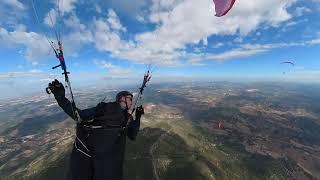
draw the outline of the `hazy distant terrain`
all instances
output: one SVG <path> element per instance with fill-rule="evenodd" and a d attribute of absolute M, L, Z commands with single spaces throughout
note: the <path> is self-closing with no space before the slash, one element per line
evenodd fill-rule
<path fill-rule="evenodd" d="M 125 179 L 144 179 L 149 180 L 156 179 L 234 179 L 316 179 L 320 177 L 320 85 L 260 83 L 243 84 L 239 83 L 214 82 L 206 83 L 188 83 L 152 85 L 146 89 L 144 97 L 145 116 L 142 120 L 141 130 L 135 142 L 128 141 L 125 165 Z M 21 98 L 0 103 L 0 179 L 6 177 L 13 179 L 62 179 L 66 177 L 68 169 L 68 156 L 72 147 L 74 135 L 74 122 L 65 115 L 57 105 L 52 97 L 44 96 Z M 116 91 L 102 92 L 82 91 L 76 93 L 76 100 L 81 108 L 89 107 L 99 102 L 105 95 L 107 100 L 113 100 Z M 218 122 L 223 122 L 224 129 L 217 128 Z"/>

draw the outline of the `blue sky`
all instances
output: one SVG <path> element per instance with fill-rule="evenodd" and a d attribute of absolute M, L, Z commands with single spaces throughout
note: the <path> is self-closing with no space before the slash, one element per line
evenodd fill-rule
<path fill-rule="evenodd" d="M 224 17 L 215 17 L 214 6 L 211 0 L 108 0 L 51 0 L 45 1 L 33 0 L 1 0 L 0 5 L 0 55 L 1 59 L 0 74 L 0 88 L 2 92 L 0 98 L 16 96 L 41 91 L 52 79 L 57 78 L 63 81 L 60 69 L 51 71 L 51 67 L 58 64 L 45 36 L 56 43 L 54 29 L 61 33 L 66 61 L 72 82 L 76 88 L 101 85 L 106 86 L 114 86 L 127 83 L 139 83 L 144 72 L 150 63 L 156 66 L 153 82 L 206 79 L 204 80 L 236 80 L 314 82 L 319 82 L 320 72 L 319 50 L 320 40 L 320 0 L 257 0 L 250 2 L 246 0 L 237 0 L 232 10 Z M 292 68 L 287 64 L 281 64 L 282 61 L 293 61 L 296 65 Z M 33 3 L 36 10 L 38 21 L 33 10 Z"/>

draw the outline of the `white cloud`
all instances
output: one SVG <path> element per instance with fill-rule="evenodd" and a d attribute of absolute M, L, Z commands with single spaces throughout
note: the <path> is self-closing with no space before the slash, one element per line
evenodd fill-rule
<path fill-rule="evenodd" d="M 122 40 L 120 34 L 121 31 L 125 31 L 126 30 L 122 25 L 119 20 L 118 17 L 113 10 L 109 10 L 107 20 L 106 20 L 102 18 L 95 20 L 94 18 L 92 32 L 95 45 L 98 50 L 108 51 L 113 53 L 113 56 L 115 56 L 119 57 L 120 52 L 128 51 L 133 48 L 133 43 L 129 41 Z"/>
<path fill-rule="evenodd" d="M 4 80 L 20 78 L 37 77 L 42 78 L 40 77 L 44 78 L 49 77 L 49 74 L 43 72 L 43 71 L 36 69 L 31 69 L 33 70 L 25 71 L 16 71 L 12 72 L 0 73 L 0 80 Z"/>
<path fill-rule="evenodd" d="M 124 68 L 117 66 L 113 65 L 112 63 L 101 60 L 95 60 L 97 59 L 93 60 L 94 64 L 96 64 L 98 67 L 103 68 L 107 70 L 107 74 L 105 78 L 110 79 L 108 78 L 115 79 L 113 78 L 119 79 L 123 79 L 121 78 L 128 79 L 128 77 L 131 77 L 136 76 L 135 71 L 134 71 L 130 68 Z"/>
<path fill-rule="evenodd" d="M 320 36 L 319 38 L 313 39 L 309 41 L 307 41 L 307 44 L 310 45 L 316 45 L 320 44 Z"/>
<path fill-rule="evenodd" d="M 213 11 L 212 2 L 203 0 L 198 1 L 188 0 L 173 1 L 153 0 L 153 4 L 150 8 L 150 21 L 159 24 L 154 31 L 137 34 L 133 40 L 126 40 L 122 39 L 121 32 L 126 32 L 126 28 L 121 23 L 119 18 L 113 9 L 108 10 L 107 18 L 94 19 L 89 29 L 83 24 L 81 24 L 79 18 L 74 14 L 64 21 L 65 25 L 74 29 L 76 31 L 69 34 L 64 40 L 64 47 L 70 53 L 83 44 L 93 42 L 98 50 L 107 51 L 111 52 L 113 57 L 123 58 L 140 63 L 153 63 L 173 66 L 181 64 L 179 60 L 189 54 L 185 52 L 186 45 L 202 43 L 206 46 L 208 43 L 207 38 L 212 35 L 228 34 L 232 35 L 237 34 L 238 30 L 243 36 L 254 30 L 262 23 L 278 24 L 291 18 L 286 9 L 294 0 L 287 0 L 279 2 L 278 0 L 265 1 L 261 0 L 252 2 L 238 1 L 228 16 L 221 18 L 216 18 Z M 75 7 L 76 0 L 65 0 L 60 2 L 60 9 L 64 12 L 71 12 Z M 222 56 L 233 57 L 237 55 L 244 55 L 243 51 L 237 50 L 232 53 L 228 53 Z M 26 50 L 29 57 L 34 57 L 39 53 L 34 53 L 33 47 Z M 54 22 L 56 21 L 57 11 L 51 10 L 51 16 Z M 49 20 L 47 15 L 45 23 L 49 24 Z M 44 44 L 45 40 L 40 43 Z M 29 43 L 24 43 L 29 46 Z"/>
<path fill-rule="evenodd" d="M 185 49 L 187 45 L 202 43 L 206 46 L 208 37 L 215 35 L 234 35 L 239 32 L 243 36 L 257 29 L 260 24 L 278 25 L 283 22 L 289 20 L 292 16 L 285 10 L 293 4 L 296 0 L 284 0 L 280 1 L 276 0 L 266 1 L 261 0 L 249 2 L 242 0 L 237 1 L 234 7 L 227 16 L 220 18 L 214 16 L 214 10 L 212 1 L 199 0 L 201 1 L 186 0 L 174 1 L 154 0 L 150 10 L 149 21 L 157 24 L 157 28 L 153 31 L 144 32 L 136 35 L 133 40 L 126 40 L 122 38 L 121 32 L 125 32 L 126 28 L 122 25 L 117 15 L 114 10 L 109 9 L 108 14 L 106 19 L 101 18 L 93 20 L 93 25 L 85 31 L 78 34 L 79 37 L 85 32 L 87 38 L 83 39 L 82 43 L 94 43 L 98 50 L 111 52 L 113 57 L 121 58 L 131 60 L 138 63 L 152 63 L 172 66 L 181 65 L 180 58 L 186 58 L 188 54 Z M 227 53 L 221 57 L 235 57 L 238 55 L 252 54 L 255 52 L 261 52 L 261 50 L 251 50 L 245 54 L 243 50 L 236 50 L 231 53 Z M 79 22 L 76 18 L 72 18 L 68 24 L 77 24 L 79 27 Z"/>
<path fill-rule="evenodd" d="M 24 55 L 33 65 L 37 65 L 41 61 L 45 60 L 49 57 L 54 57 L 52 50 L 45 36 L 34 32 L 28 32 L 26 26 L 19 24 L 13 31 L 9 31 L 6 29 L 0 27 L 0 43 L 9 46 L 18 47 L 22 45 L 25 46 Z M 68 34 L 63 34 L 63 46 L 66 56 L 70 55 L 71 56 L 76 53 L 77 49 L 83 45 L 88 43 L 93 42 L 93 36 L 91 32 L 85 25 L 80 22 L 79 18 L 72 13 L 68 18 L 64 19 L 65 26 L 71 28 L 72 31 Z M 55 10 L 51 10 L 51 15 L 55 24 L 57 13 Z M 45 22 L 51 25 L 51 20 L 49 20 L 48 14 Z M 50 37 L 56 36 L 50 31 L 47 35 L 51 35 Z M 50 38 L 50 41 L 54 42 L 57 47 L 56 40 Z"/>
<path fill-rule="evenodd" d="M 283 32 L 287 32 L 286 31 L 294 26 L 296 26 L 302 23 L 308 22 L 308 19 L 305 19 L 301 20 L 289 21 L 282 27 L 281 31 Z M 280 34 L 279 35 L 280 37 Z"/>
<path fill-rule="evenodd" d="M 94 65 L 95 63 L 98 67 L 103 68 L 110 69 L 108 68 L 113 68 L 114 66 L 109 62 L 104 61 L 100 61 L 95 59 L 94 61 L 93 59 Z"/>
<path fill-rule="evenodd" d="M 66 18 L 63 20 L 65 25 L 68 27 L 72 28 L 74 30 L 84 30 L 86 29 L 86 25 L 85 25 L 81 23 L 79 18 L 73 13 L 72 12 L 71 16 L 70 16 L 67 18 Z"/>
<path fill-rule="evenodd" d="M 142 23 L 146 21 L 144 17 L 145 16 L 143 16 L 140 14 L 139 13 L 136 17 L 136 18 L 139 22 L 143 22 Z"/>
<path fill-rule="evenodd" d="M 65 54 L 65 56 L 78 57 L 80 52 L 78 51 L 83 45 L 88 44 L 94 41 L 94 38 L 92 33 L 95 29 L 90 30 L 86 25 L 82 23 L 75 13 L 71 13 L 69 17 L 64 19 L 63 18 L 63 22 L 66 28 L 67 26 L 71 32 L 69 33 L 62 34 L 62 39 L 63 47 Z"/>
<path fill-rule="evenodd" d="M 32 73 L 42 73 L 44 71 L 37 69 L 33 69 L 28 72 Z"/>
<path fill-rule="evenodd" d="M 72 28 L 72 32 L 64 36 L 64 48 L 67 54 L 73 54 L 81 45 L 86 44 L 93 43 L 98 50 L 111 52 L 112 57 L 131 60 L 137 63 L 152 63 L 170 66 L 182 65 L 181 59 L 194 61 L 194 54 L 190 59 L 189 54 L 186 50 L 187 45 L 195 45 L 201 43 L 206 46 L 208 43 L 208 38 L 213 35 L 237 35 L 239 32 L 241 36 L 239 40 L 249 33 L 258 29 L 261 24 L 275 26 L 290 20 L 292 16 L 287 12 L 287 8 L 291 6 L 296 0 L 273 0 L 267 1 L 259 0 L 250 2 L 243 0 L 238 0 L 233 8 L 227 16 L 220 18 L 214 16 L 214 10 L 212 1 L 202 0 L 197 1 L 191 0 L 168 1 L 164 0 L 152 0 L 152 5 L 149 10 L 149 21 L 156 24 L 156 29 L 149 31 L 137 34 L 130 40 L 123 38 L 122 33 L 127 31 L 126 27 L 122 25 L 118 16 L 114 10 L 109 9 L 106 18 L 93 18 L 92 24 L 87 26 L 81 23 L 79 18 L 73 13 L 63 21 L 65 25 Z M 23 44 L 28 47 L 26 53 L 29 58 L 34 58 L 42 52 L 48 53 L 50 49 L 43 37 L 35 33 L 29 33 L 21 31 L 24 37 L 33 34 L 29 41 L 25 42 L 19 41 L 14 44 Z M 221 54 L 210 54 L 205 58 L 214 59 L 225 59 L 248 56 L 258 53 L 265 52 L 268 48 L 262 48 L 250 49 L 241 47 Z M 76 0 L 63 1 L 59 8 L 66 12 L 71 12 L 75 7 Z M 9 34 L 7 39 L 17 36 L 15 31 L 11 32 L 5 32 L 6 30 L 2 29 L 2 34 Z M 35 44 L 32 39 L 38 39 Z M 39 46 L 40 51 L 35 51 Z M 217 43 L 217 47 L 222 45 Z"/>
<path fill-rule="evenodd" d="M 238 37 L 234 39 L 234 42 L 238 43 L 242 43 L 243 42 L 243 38 L 242 37 Z"/>
<path fill-rule="evenodd" d="M 97 48 L 97 49 L 101 50 L 110 51 L 116 54 L 117 54 L 117 50 L 118 52 L 122 46 L 123 41 L 122 43 L 120 36 L 117 33 L 112 31 L 110 26 L 109 25 L 109 24 L 102 20 L 97 20 L 93 22 L 96 29 L 95 33 L 94 31 L 95 44 Z"/>
<path fill-rule="evenodd" d="M 75 6 L 77 2 L 77 0 L 60 0 L 58 1 L 54 1 L 56 2 L 56 6 L 59 8 L 62 13 L 66 13 L 70 12 L 75 9 L 76 6 Z"/>
<path fill-rule="evenodd" d="M 125 32 L 126 30 L 126 28 L 122 26 L 118 17 L 116 13 L 111 9 L 109 9 L 108 12 L 108 18 L 107 20 L 110 25 L 111 29 L 113 29 L 115 31 L 121 31 Z"/>
<path fill-rule="evenodd" d="M 297 22 L 291 21 L 292 22 L 288 22 L 286 25 L 286 27 L 293 26 L 297 24 Z"/>
<path fill-rule="evenodd" d="M 53 81 L 53 78 L 45 78 L 38 80 L 41 82 L 48 82 L 48 83 Z"/>
<path fill-rule="evenodd" d="M 239 58 L 253 56 L 257 54 L 262 53 L 268 51 L 269 48 L 237 48 L 239 49 L 235 49 L 218 54 L 199 55 L 193 55 L 193 57 L 195 57 L 188 61 L 188 64 L 193 65 L 203 65 L 199 62 L 210 60 L 226 60 L 235 58 Z"/>
<path fill-rule="evenodd" d="M 116 10 L 118 12 L 120 12 L 129 16 L 130 17 L 134 17 L 139 13 L 142 11 L 143 7 L 144 7 L 151 3 L 149 2 L 152 0 L 108 0 L 106 2 L 108 6 L 109 7 Z"/>
<path fill-rule="evenodd" d="M 8 31 L 5 29 L 0 27 L 0 40 L 1 44 L 4 44 L 13 46 L 24 45 L 26 48 L 25 55 L 27 59 L 33 62 L 37 62 L 49 54 L 51 49 L 50 48 L 46 39 L 43 35 L 38 34 L 34 32 L 26 32 L 25 26 L 21 25 L 16 30 L 12 31 Z"/>
<path fill-rule="evenodd" d="M 306 13 L 310 13 L 311 11 L 312 10 L 306 7 L 297 7 L 295 10 L 295 15 L 297 16 L 301 16 L 305 14 Z"/>
<path fill-rule="evenodd" d="M 135 40 L 136 44 L 133 49 L 123 53 L 122 56 L 131 59 L 138 59 L 142 62 L 153 61 L 159 61 L 159 63 L 168 65 L 177 64 L 177 60 L 185 55 L 185 50 L 187 44 L 197 44 L 201 42 L 205 42 L 208 37 L 212 35 L 234 35 L 240 32 L 243 36 L 257 29 L 261 23 L 265 23 L 272 25 L 277 25 L 290 19 L 291 15 L 286 10 L 295 0 L 290 0 L 280 1 L 276 0 L 266 1 L 261 0 L 257 1 L 247 1 L 241 0 L 237 1 L 234 7 L 226 17 L 219 18 L 215 18 L 212 6 L 212 1 L 207 1 L 203 0 L 197 1 L 190 0 L 178 1 L 174 1 L 154 0 L 151 8 L 150 21 L 158 24 L 158 28 L 151 32 L 147 32 L 136 35 Z M 236 54 L 242 54 L 242 52 L 237 51 Z"/>
<path fill-rule="evenodd" d="M 96 12 L 101 13 L 102 13 L 102 10 L 100 6 L 98 5 L 100 4 L 96 4 L 94 5 L 95 7 Z"/>
<path fill-rule="evenodd" d="M 236 58 L 246 57 L 255 55 L 259 53 L 265 52 L 268 50 L 266 49 L 260 48 L 262 49 L 256 48 L 258 49 L 237 49 L 225 52 L 221 54 L 214 55 L 214 54 L 207 56 L 208 59 L 216 59 L 220 60 Z"/>
<path fill-rule="evenodd" d="M 131 76 L 134 72 L 132 70 L 125 68 L 118 67 L 114 67 L 112 68 L 111 68 L 108 74 L 109 76 L 114 77 L 126 77 L 130 76 L 131 73 Z"/>
<path fill-rule="evenodd" d="M 16 0 L 3 0 L 0 2 L 11 7 L 17 10 L 24 10 L 25 8 L 25 7 L 20 1 Z"/>
<path fill-rule="evenodd" d="M 70 56 L 74 57 L 78 55 L 78 53 L 82 53 L 78 51 L 80 48 L 80 47 L 93 41 L 93 37 L 92 33 L 88 30 L 82 30 L 80 31 L 75 31 L 67 35 L 62 37 L 63 39 L 63 46 L 65 54 L 66 57 Z"/>
<path fill-rule="evenodd" d="M 54 27 L 55 26 L 58 14 L 55 9 L 51 9 L 47 14 L 44 20 L 44 23 L 50 27 Z"/>
<path fill-rule="evenodd" d="M 17 0 L 1 0 L 0 3 L 0 26 L 2 26 L 4 25 L 8 27 L 15 27 L 18 23 L 19 20 L 26 16 L 25 11 L 26 13 L 26 6 L 19 1 Z"/>
<path fill-rule="evenodd" d="M 225 44 L 220 42 L 212 46 L 214 48 L 219 48 L 223 46 L 225 46 L 223 45 Z"/>
<path fill-rule="evenodd" d="M 314 39 L 302 42 L 292 43 L 285 43 L 265 44 L 243 44 L 238 48 L 229 50 L 218 54 L 208 53 L 204 55 L 189 54 L 190 58 L 190 60 L 186 63 L 193 65 L 197 65 L 202 63 L 199 62 L 210 60 L 215 60 L 226 61 L 224 60 L 239 58 L 252 56 L 272 50 L 272 49 L 281 48 L 296 47 L 311 46 L 320 44 L 320 38 L 316 38 Z"/>

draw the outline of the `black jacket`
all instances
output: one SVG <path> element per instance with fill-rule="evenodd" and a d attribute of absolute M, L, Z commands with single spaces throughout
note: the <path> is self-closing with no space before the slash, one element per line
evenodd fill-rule
<path fill-rule="evenodd" d="M 121 109 L 119 103 L 113 102 L 106 103 L 102 102 L 95 107 L 83 110 L 77 109 L 83 123 L 77 123 L 76 138 L 71 156 L 71 173 L 72 179 L 95 180 L 121 180 L 123 175 L 123 165 L 126 139 L 127 135 L 131 140 L 135 140 L 140 127 L 140 119 L 133 120 L 132 116 L 128 112 Z M 75 119 L 75 116 L 70 101 L 64 97 L 56 100 L 59 105 L 71 118 Z"/>

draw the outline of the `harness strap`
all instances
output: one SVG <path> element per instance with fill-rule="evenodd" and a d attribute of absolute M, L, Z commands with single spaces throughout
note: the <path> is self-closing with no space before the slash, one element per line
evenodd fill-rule
<path fill-rule="evenodd" d="M 76 140 L 74 141 L 74 145 L 76 149 L 77 150 L 88 157 L 90 157 L 91 159 L 92 156 L 88 154 L 90 151 L 87 147 L 81 140 L 78 136 L 76 136 Z M 78 149 L 77 142 L 78 141 L 79 141 L 83 147 L 87 150 L 88 153 L 85 152 L 79 148 Z"/>

